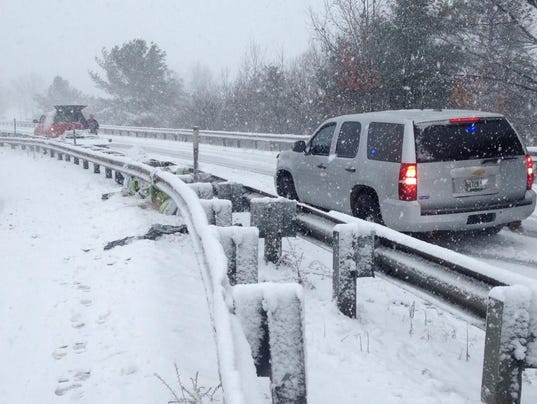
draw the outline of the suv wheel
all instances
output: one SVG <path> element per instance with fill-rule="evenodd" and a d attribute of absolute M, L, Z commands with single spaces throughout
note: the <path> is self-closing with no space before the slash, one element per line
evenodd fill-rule
<path fill-rule="evenodd" d="M 278 176 L 277 185 L 277 194 L 285 198 L 293 200 L 298 200 L 298 196 L 297 196 L 292 176 L 289 174 L 282 174 Z"/>
<path fill-rule="evenodd" d="M 352 209 L 354 216 L 364 220 L 376 223 L 383 224 L 382 216 L 380 210 L 378 199 L 376 196 L 369 193 L 362 193 L 355 197 Z"/>

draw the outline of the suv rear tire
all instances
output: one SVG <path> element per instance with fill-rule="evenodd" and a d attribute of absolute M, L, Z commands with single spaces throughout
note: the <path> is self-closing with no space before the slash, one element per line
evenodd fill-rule
<path fill-rule="evenodd" d="M 376 223 L 383 224 L 382 216 L 380 210 L 377 196 L 370 193 L 361 193 L 356 196 L 353 201 L 352 211 L 354 216 L 364 220 Z"/>
<path fill-rule="evenodd" d="M 285 198 L 298 201 L 298 196 L 296 192 L 294 182 L 292 177 L 289 173 L 279 174 L 277 181 L 277 194 Z"/>

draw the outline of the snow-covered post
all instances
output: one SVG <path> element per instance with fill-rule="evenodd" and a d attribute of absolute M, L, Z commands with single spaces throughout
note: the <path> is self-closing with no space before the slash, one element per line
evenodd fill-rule
<path fill-rule="evenodd" d="M 84 159 L 83 162 L 83 169 L 89 169 L 89 161 Z"/>
<path fill-rule="evenodd" d="M 188 185 L 196 194 L 200 199 L 212 199 L 214 196 L 214 190 L 212 184 L 208 183 L 195 182 L 197 183 L 188 184 Z"/>
<path fill-rule="evenodd" d="M 193 130 L 193 170 L 194 180 L 196 181 L 198 180 L 199 168 L 198 158 L 199 154 L 199 127 L 194 125 Z"/>
<path fill-rule="evenodd" d="M 71 157 L 70 154 L 65 154 L 65 160 L 66 162 L 70 162 L 71 161 Z"/>
<path fill-rule="evenodd" d="M 50 149 L 50 157 L 53 158 L 55 157 L 55 153 L 54 149 Z"/>
<path fill-rule="evenodd" d="M 108 167 L 105 167 L 105 178 L 109 179 L 112 178 L 112 169 Z"/>
<path fill-rule="evenodd" d="M 208 222 L 210 224 L 218 226 L 232 226 L 232 207 L 230 201 L 213 198 L 214 199 L 200 199 L 201 206 L 202 206 L 207 216 Z"/>
<path fill-rule="evenodd" d="M 373 276 L 374 232 L 368 235 L 361 232 L 358 225 L 354 224 L 339 224 L 334 227 L 333 236 L 333 297 L 339 310 L 345 315 L 352 318 L 356 318 L 356 278 Z"/>
<path fill-rule="evenodd" d="M 245 210 L 243 194 L 243 188 L 242 184 L 233 182 L 222 182 L 220 183 L 215 183 L 214 186 L 217 197 L 221 199 L 226 199 L 232 201 L 232 212 L 241 212 Z"/>
<path fill-rule="evenodd" d="M 296 218 L 296 201 L 283 198 L 267 198 L 253 198 L 250 202 L 251 225 L 259 228 L 259 236 L 265 239 L 264 259 L 269 262 L 277 263 L 281 257 L 282 251 L 282 237 L 296 237 L 296 228 L 295 224 Z"/>
<path fill-rule="evenodd" d="M 526 346 L 529 334 L 529 321 L 531 294 L 531 290 L 525 286 L 515 285 L 517 286 L 496 287 L 491 290 L 487 309 L 484 358 L 481 393 L 482 402 L 489 404 L 510 403 L 519 404 L 521 397 L 521 378 L 526 358 Z"/>
<path fill-rule="evenodd" d="M 13 143 L 10 144 L 11 148 L 12 149 L 16 149 L 16 145 Z"/>
<path fill-rule="evenodd" d="M 57 159 L 61 161 L 62 159 L 63 161 L 63 154 L 60 152 L 59 151 L 57 158 Z"/>
<path fill-rule="evenodd" d="M 233 288 L 235 311 L 240 320 L 247 339 L 250 345 L 258 374 L 258 376 L 270 376 L 271 381 L 272 403 L 292 403 L 303 404 L 307 403 L 306 373 L 304 341 L 304 327 L 302 289 L 298 284 L 262 283 L 253 285 L 238 285 Z"/>
<path fill-rule="evenodd" d="M 258 256 L 259 230 L 255 227 L 246 227 L 230 226 L 228 227 L 218 227 L 216 228 L 219 239 L 227 258 L 227 273 L 229 280 L 232 285 L 258 283 Z"/>
<path fill-rule="evenodd" d="M 25 144 L 21 144 L 21 149 L 24 150 L 26 149 L 26 145 Z"/>
<path fill-rule="evenodd" d="M 124 181 L 124 177 L 122 173 L 121 172 L 116 170 L 115 173 L 115 182 L 120 185 L 123 185 Z"/>
<path fill-rule="evenodd" d="M 96 174 L 99 174 L 100 172 L 100 165 L 98 163 L 94 163 L 94 168 L 93 172 Z"/>

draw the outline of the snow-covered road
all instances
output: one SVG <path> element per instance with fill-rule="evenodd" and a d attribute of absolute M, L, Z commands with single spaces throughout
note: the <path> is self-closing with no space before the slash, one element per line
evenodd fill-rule
<path fill-rule="evenodd" d="M 482 260 L 494 265 L 525 276 L 537 279 L 537 217 L 537 211 L 532 216 L 524 221 L 522 229 L 516 232 L 505 229 L 493 237 L 476 238 L 475 236 L 442 238 L 435 240 L 428 240 L 456 251 Z M 200 168 L 216 175 L 275 194 L 274 182 L 273 178 L 276 168 L 276 158 L 277 152 L 230 148 L 200 144 Z M 188 143 L 162 140 L 142 139 L 130 137 L 105 135 L 100 137 L 104 139 L 111 139 L 110 147 L 114 148 L 135 157 L 154 157 L 164 159 L 170 159 L 186 164 L 192 164 L 192 145 Z"/>

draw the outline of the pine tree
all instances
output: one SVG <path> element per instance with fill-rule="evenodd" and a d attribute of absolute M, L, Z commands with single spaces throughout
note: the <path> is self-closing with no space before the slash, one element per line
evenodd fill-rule
<path fill-rule="evenodd" d="M 165 126 L 173 121 L 181 104 L 183 94 L 182 83 L 168 67 L 166 63 L 166 53 L 154 43 L 148 45 L 145 40 L 135 39 L 120 46 L 115 46 L 109 51 L 103 48 L 101 58 L 97 57 L 96 62 L 104 71 L 104 78 L 97 73 L 90 71 L 90 75 L 97 87 L 103 90 L 111 97 L 108 103 L 108 109 L 105 113 L 111 121 L 124 124 L 152 126 Z"/>

